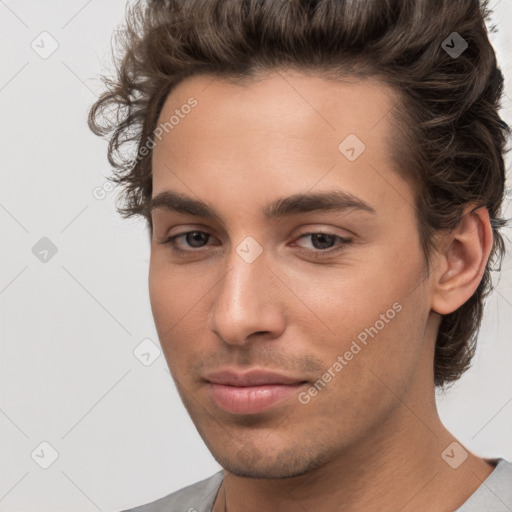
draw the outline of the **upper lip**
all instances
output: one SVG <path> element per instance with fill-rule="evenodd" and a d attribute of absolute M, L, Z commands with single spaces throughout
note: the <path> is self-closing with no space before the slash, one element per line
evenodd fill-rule
<path fill-rule="evenodd" d="M 225 370 L 207 374 L 205 378 L 208 382 L 219 384 L 235 386 L 253 386 L 274 384 L 293 385 L 301 383 L 306 381 L 299 378 L 290 377 L 282 374 L 261 370 L 253 370 L 242 373 L 231 370 Z"/>

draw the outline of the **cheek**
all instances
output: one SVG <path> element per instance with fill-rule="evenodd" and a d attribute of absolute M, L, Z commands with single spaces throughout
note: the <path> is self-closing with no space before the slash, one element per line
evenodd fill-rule
<path fill-rule="evenodd" d="M 164 273 L 162 273 L 158 264 L 155 263 L 152 255 L 150 262 L 148 284 L 150 303 L 153 316 L 160 339 L 162 342 L 162 334 L 165 330 L 164 321 L 167 318 L 170 324 L 167 328 L 168 330 L 172 324 L 173 300 L 174 299 L 172 290 L 175 289 L 173 285 Z"/>
<path fill-rule="evenodd" d="M 424 288 L 420 286 L 422 271 L 421 255 L 408 252 L 408 259 L 392 250 L 373 251 L 372 261 L 331 270 L 303 276 L 296 275 L 294 291 L 307 307 L 297 307 L 293 321 L 301 324 L 308 340 L 323 339 L 320 345 L 311 344 L 310 349 L 316 352 L 329 368 L 339 356 L 346 356 L 350 366 L 367 366 L 391 378 L 403 364 L 414 365 L 422 346 L 423 332 L 426 320 L 425 314 L 428 310 Z"/>
<path fill-rule="evenodd" d="M 179 320 L 184 316 L 186 309 L 187 297 L 191 293 L 189 289 L 181 285 L 176 278 L 176 274 L 168 271 L 165 265 L 160 265 L 153 256 L 150 264 L 148 281 L 150 302 L 153 318 L 160 342 L 170 368 L 172 363 L 176 360 L 176 356 L 175 351 L 172 345 L 173 341 L 179 338 L 175 335 L 184 322 Z M 169 352 L 173 352 L 173 358 L 168 357 Z"/>
<path fill-rule="evenodd" d="M 158 261 L 158 257 L 153 256 L 150 262 L 148 283 L 151 308 L 154 321 L 161 345 L 171 370 L 182 360 L 193 358 L 206 338 L 204 334 L 207 327 L 208 303 L 212 296 L 207 292 L 214 293 L 215 276 L 209 276 L 207 271 L 199 272 L 177 266 L 172 267 L 164 262 Z"/>
<path fill-rule="evenodd" d="M 323 269 L 317 272 L 289 277 L 287 281 L 293 283 L 292 289 L 296 297 L 295 304 L 295 321 L 305 326 L 318 329 L 324 334 L 348 340 L 356 336 L 366 328 L 373 326 L 377 320 L 381 324 L 380 315 L 389 311 L 386 319 L 395 317 L 394 303 L 402 297 L 402 288 L 398 279 L 392 279 L 389 272 L 385 273 L 378 271 L 368 263 L 368 265 L 350 266 L 331 269 Z"/>
<path fill-rule="evenodd" d="M 418 308 L 410 301 L 390 309 L 382 309 L 388 323 L 381 319 L 370 311 L 351 319 L 340 315 L 335 326 L 337 335 L 324 340 L 320 346 L 310 345 L 309 354 L 320 358 L 324 363 L 324 373 L 316 377 L 320 380 L 327 383 L 324 388 L 319 382 L 321 390 L 311 403 L 318 413 L 325 418 L 325 424 L 332 424 L 334 429 L 354 428 L 355 436 L 359 429 L 366 428 L 393 407 L 399 405 L 414 378 L 421 360 L 423 335 L 422 319 L 418 313 Z M 379 312 L 378 305 L 374 309 Z M 314 339 L 312 332 L 310 339 Z"/>
<path fill-rule="evenodd" d="M 148 282 L 151 307 L 157 328 L 161 329 L 167 326 L 167 331 L 178 321 L 193 312 L 194 309 L 201 306 L 201 300 L 205 298 L 207 290 L 211 288 L 208 275 L 203 270 L 203 275 L 186 266 L 174 265 L 169 264 L 164 251 L 157 250 L 152 252 L 150 260 Z"/>

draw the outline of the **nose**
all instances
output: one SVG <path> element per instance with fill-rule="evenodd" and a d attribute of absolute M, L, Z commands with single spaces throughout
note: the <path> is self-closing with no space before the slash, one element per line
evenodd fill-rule
<path fill-rule="evenodd" d="M 208 318 L 208 328 L 212 331 L 226 343 L 233 345 L 244 345 L 257 338 L 273 339 L 279 337 L 285 328 L 285 317 L 282 303 L 283 291 L 279 289 L 279 282 L 268 267 L 264 251 L 256 260 L 248 263 L 234 251 L 229 261 L 227 272 L 215 288 L 216 295 Z"/>

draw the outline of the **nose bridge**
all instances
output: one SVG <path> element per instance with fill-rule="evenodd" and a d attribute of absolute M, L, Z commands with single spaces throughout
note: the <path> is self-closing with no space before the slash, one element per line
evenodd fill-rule
<path fill-rule="evenodd" d="M 216 332 L 226 342 L 233 344 L 239 344 L 244 343 L 247 337 L 256 332 L 260 333 L 269 332 L 277 336 L 279 331 L 283 326 L 283 320 L 280 305 L 274 301 L 272 290 L 272 273 L 266 267 L 267 259 L 263 250 L 254 240 L 246 239 L 237 246 L 233 247 L 227 263 L 227 271 L 223 279 L 219 282 L 209 321 L 209 327 Z"/>

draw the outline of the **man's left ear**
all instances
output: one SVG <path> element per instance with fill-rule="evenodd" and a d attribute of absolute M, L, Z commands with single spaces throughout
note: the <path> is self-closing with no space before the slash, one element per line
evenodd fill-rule
<path fill-rule="evenodd" d="M 488 212 L 486 207 L 476 208 L 472 205 L 466 209 L 459 225 L 453 230 L 445 235 L 438 250 L 432 289 L 432 309 L 439 314 L 444 315 L 451 313 L 457 309 L 471 297 L 477 288 L 483 276 L 492 246 L 493 240 L 493 235 Z"/>

